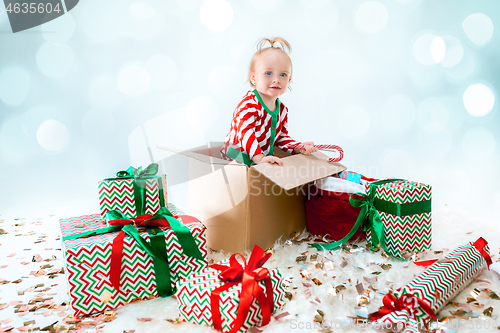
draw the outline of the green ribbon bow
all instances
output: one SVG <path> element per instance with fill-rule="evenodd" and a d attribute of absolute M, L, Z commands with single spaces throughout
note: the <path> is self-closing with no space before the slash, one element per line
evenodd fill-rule
<path fill-rule="evenodd" d="M 371 241 L 374 247 L 380 246 L 386 253 L 391 254 L 386 247 L 385 241 L 384 226 L 379 214 L 379 211 L 398 216 L 405 216 L 430 212 L 431 210 L 431 200 L 427 200 L 403 204 L 399 204 L 375 198 L 376 188 L 377 186 L 398 181 L 406 181 L 401 179 L 388 179 L 369 183 L 368 195 L 360 192 L 352 194 L 349 199 L 350 204 L 354 207 L 361 207 L 358 217 L 353 227 L 349 233 L 339 241 L 327 243 L 308 243 L 312 246 L 319 250 L 331 250 L 336 248 L 350 239 L 361 226 L 365 232 L 371 229 Z M 355 195 L 361 199 L 354 199 Z M 396 257 L 395 258 L 404 260 L 404 259 Z"/>
<path fill-rule="evenodd" d="M 171 279 L 170 270 L 167 257 L 167 252 L 164 233 L 159 227 L 166 227 L 170 226 L 178 239 L 184 254 L 197 259 L 203 260 L 203 257 L 193 238 L 189 228 L 173 217 L 170 211 L 163 206 L 158 213 L 154 215 L 148 214 L 132 219 L 128 219 L 119 211 L 113 210 L 106 212 L 106 218 L 109 226 L 107 227 L 63 237 L 63 241 L 67 240 L 90 237 L 113 232 L 120 231 L 113 241 L 110 271 L 110 281 L 118 292 L 120 286 L 121 260 L 124 234 L 129 234 L 145 252 L 152 257 L 155 274 L 157 289 L 159 296 L 168 296 L 174 293 L 171 286 Z M 137 227 L 146 227 L 150 238 L 150 244 L 138 232 Z"/>
<path fill-rule="evenodd" d="M 146 183 L 148 179 L 154 178 L 158 179 L 159 188 L 159 192 L 160 208 L 165 206 L 163 190 L 163 184 L 161 180 L 161 177 L 156 175 L 158 171 L 159 167 L 157 163 L 152 163 L 144 169 L 140 165 L 138 169 L 131 166 L 126 170 L 117 172 L 115 178 L 109 178 L 105 179 L 106 181 L 115 180 L 133 179 L 134 196 L 136 208 L 136 216 L 145 215 L 146 199 Z"/>

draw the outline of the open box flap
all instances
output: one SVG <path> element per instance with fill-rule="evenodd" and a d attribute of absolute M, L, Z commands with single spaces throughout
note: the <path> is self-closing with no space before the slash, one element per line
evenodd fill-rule
<path fill-rule="evenodd" d="M 285 190 L 289 190 L 308 183 L 340 172 L 347 168 L 339 163 L 328 162 L 328 156 L 320 152 L 309 155 L 298 154 L 282 158 L 284 166 L 279 166 L 276 164 L 263 163 L 250 167 L 262 174 Z"/>
<path fill-rule="evenodd" d="M 209 148 L 194 150 L 180 150 L 172 148 L 166 147 L 157 146 L 157 148 L 161 149 L 186 156 L 204 162 L 208 164 L 227 165 L 233 165 L 241 167 L 247 167 L 243 165 L 236 162 L 231 162 L 224 160 L 219 157 L 214 156 L 213 152 L 214 150 L 213 148 Z"/>

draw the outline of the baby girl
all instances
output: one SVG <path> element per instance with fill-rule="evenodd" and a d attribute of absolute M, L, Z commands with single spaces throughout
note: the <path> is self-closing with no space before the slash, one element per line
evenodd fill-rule
<path fill-rule="evenodd" d="M 285 93 L 292 78 L 292 63 L 288 54 L 291 49 L 290 44 L 282 38 L 262 39 L 257 43 L 257 50 L 250 61 L 249 80 L 253 90 L 248 91 L 234 111 L 229 134 L 226 136 L 225 143 L 221 150 L 222 157 L 227 160 L 236 160 L 250 166 L 256 163 L 275 163 L 283 166 L 283 162 L 280 158 L 273 156 L 274 146 L 290 153 L 310 154 L 317 151 L 313 142 L 307 142 L 301 143 L 294 140 L 288 135 L 288 110 L 281 101 L 277 98 Z M 299 149 L 293 148 L 300 144 L 304 145 Z M 270 46 L 264 47 L 267 43 Z"/>

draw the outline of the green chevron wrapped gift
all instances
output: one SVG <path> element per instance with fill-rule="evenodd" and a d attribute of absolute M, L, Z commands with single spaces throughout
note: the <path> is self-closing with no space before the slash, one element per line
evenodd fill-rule
<path fill-rule="evenodd" d="M 107 211 L 108 224 L 97 214 L 65 219 L 60 220 L 64 257 L 69 289 L 70 303 L 77 316 L 94 313 L 118 307 L 135 300 L 170 295 L 175 291 L 175 284 L 179 278 L 184 277 L 205 267 L 207 254 L 205 230 L 204 225 L 195 218 L 187 215 L 178 215 L 174 206 L 169 204 L 168 209 L 164 207 L 154 215 L 148 214 L 130 220 L 118 211 Z"/>
<path fill-rule="evenodd" d="M 130 219 L 145 214 L 154 214 L 167 203 L 167 187 L 165 175 L 157 176 L 158 168 L 158 164 L 153 163 L 144 169 L 129 167 L 127 170 L 118 172 L 115 178 L 109 178 L 102 181 L 98 182 L 99 201 L 101 216 L 104 218 L 107 211 L 112 210 L 116 210 L 121 212 Z"/>
<path fill-rule="evenodd" d="M 429 327 L 426 327 L 431 319 L 435 319 L 439 311 L 450 302 L 480 274 L 484 267 L 488 267 L 492 263 L 487 243 L 483 238 L 479 238 L 476 242 L 461 246 L 448 254 L 444 259 L 415 262 L 417 265 L 430 267 L 406 285 L 391 293 L 385 295 L 383 299 L 383 305 L 377 312 L 370 314 L 370 319 L 378 328 L 405 333 L 414 333 L 421 331 L 429 331 Z"/>
<path fill-rule="evenodd" d="M 366 197 L 370 200 L 377 211 L 381 222 L 377 224 L 377 219 L 371 222 L 370 228 L 367 229 L 367 241 L 376 246 L 380 244 L 392 255 L 396 257 L 400 257 L 406 252 L 422 251 L 427 249 L 431 249 L 432 243 L 431 193 L 431 186 L 424 184 L 411 181 L 396 179 L 389 179 L 368 183 L 366 185 Z"/>
<path fill-rule="evenodd" d="M 264 326 L 269 323 L 271 314 L 284 305 L 284 293 L 281 274 L 277 269 L 268 270 L 262 266 L 272 254 L 265 252 L 256 245 L 247 263 L 244 257 L 237 253 L 232 255 L 230 259 L 203 269 L 179 280 L 176 296 L 178 300 L 181 317 L 184 321 L 202 325 L 213 325 L 214 329 L 224 332 L 244 332 L 254 325 Z M 242 259 L 243 265 L 236 259 L 237 255 Z"/>

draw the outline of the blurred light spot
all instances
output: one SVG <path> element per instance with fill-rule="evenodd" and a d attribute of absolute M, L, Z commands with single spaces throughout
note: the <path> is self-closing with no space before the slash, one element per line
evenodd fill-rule
<path fill-rule="evenodd" d="M 191 100 L 187 106 L 186 111 L 186 115 L 188 120 L 192 126 L 204 129 L 208 128 L 214 124 L 217 118 L 219 111 L 217 104 L 213 98 L 207 95 L 203 95 Z"/>
<path fill-rule="evenodd" d="M 329 0 L 300 0 L 301 5 L 305 7 L 316 8 L 320 8 L 328 4 Z"/>
<path fill-rule="evenodd" d="M 272 10 L 276 8 L 277 8 L 277 6 L 281 4 L 282 0 L 250 0 L 253 6 L 260 10 Z"/>
<path fill-rule="evenodd" d="M 442 73 L 443 70 L 441 66 L 422 66 L 422 64 L 414 60 L 410 60 L 408 66 L 408 74 L 414 84 L 420 87 L 432 88 L 435 87 L 441 83 L 443 78 Z"/>
<path fill-rule="evenodd" d="M 418 131 L 416 137 L 417 147 L 420 155 L 427 160 L 446 159 L 446 154 L 450 152 L 453 142 L 451 132 L 446 130 L 442 130 L 438 132 L 432 132 L 425 130 Z"/>
<path fill-rule="evenodd" d="M 422 1 L 420 0 L 393 0 L 395 1 L 402 4 L 409 4 L 415 2 L 419 3 Z"/>
<path fill-rule="evenodd" d="M 226 29 L 231 25 L 233 18 L 233 10 L 230 4 L 223 0 L 206 0 L 203 4 L 200 9 L 200 19 L 204 26 L 213 31 L 222 31 Z"/>
<path fill-rule="evenodd" d="M 163 104 L 163 110 L 166 112 L 171 112 L 172 110 L 179 109 L 183 109 L 185 112 L 186 105 L 186 101 L 190 100 L 191 96 L 185 91 L 179 91 L 170 94 L 165 97 Z"/>
<path fill-rule="evenodd" d="M 476 127 L 468 130 L 463 138 L 463 152 L 466 158 L 469 158 L 473 160 L 485 160 L 490 158 L 494 155 L 496 143 L 495 139 L 493 135 L 488 129 L 480 127 Z"/>
<path fill-rule="evenodd" d="M 203 2 L 202 0 L 176 0 L 177 5 L 183 10 L 187 11 L 198 10 L 201 6 Z"/>
<path fill-rule="evenodd" d="M 415 160 L 412 154 L 407 151 L 403 149 L 395 149 L 389 151 L 383 155 L 381 163 L 383 170 L 383 174 L 387 176 L 383 178 L 396 177 L 405 177 L 403 173 L 410 174 L 416 169 L 416 165 Z"/>
<path fill-rule="evenodd" d="M 23 103 L 28 93 L 30 85 L 30 77 L 28 73 L 23 69 L 15 67 L 9 67 L 0 72 L 0 99 L 5 103 L 12 106 L 16 106 Z"/>
<path fill-rule="evenodd" d="M 255 50 L 248 44 L 250 43 L 241 43 L 237 45 L 231 50 L 230 55 L 231 59 L 236 63 L 241 64 L 245 63 L 248 67 L 249 59 L 249 55 L 251 55 Z"/>
<path fill-rule="evenodd" d="M 85 113 L 83 117 L 82 124 L 83 131 L 88 139 L 93 141 L 97 141 L 102 140 L 103 136 L 108 137 L 112 136 L 115 129 L 115 120 L 111 113 L 107 110 L 103 110 L 91 109 Z"/>
<path fill-rule="evenodd" d="M 386 101 L 382 108 L 381 115 L 380 114 L 381 120 L 385 127 L 395 131 L 400 132 L 407 130 L 413 123 L 415 118 L 415 114 L 416 108 L 412 100 L 405 96 L 401 95 L 395 95 L 389 97 Z"/>
<path fill-rule="evenodd" d="M 156 9 L 149 4 L 144 2 L 134 2 L 129 5 L 128 14 L 131 19 L 128 25 L 128 35 L 135 40 L 151 40 L 157 38 L 162 30 L 165 30 L 165 21 L 163 18 L 156 14 Z"/>
<path fill-rule="evenodd" d="M 131 3 L 128 7 L 128 13 L 130 17 L 136 20 L 141 21 L 149 20 L 155 17 L 155 11 L 152 6 L 147 3 L 139 1 Z"/>
<path fill-rule="evenodd" d="M 360 5 L 355 14 L 355 21 L 358 27 L 363 31 L 370 34 L 374 34 L 379 32 L 383 30 L 387 24 L 388 18 L 388 13 L 386 7 L 380 3 L 376 1 L 367 1 Z"/>
<path fill-rule="evenodd" d="M 71 38 L 74 33 L 76 27 L 76 23 L 71 13 L 67 13 L 61 16 L 54 20 L 52 20 L 41 25 L 42 34 L 44 38 L 47 42 L 52 42 L 65 43 Z"/>
<path fill-rule="evenodd" d="M 50 119 L 60 119 L 60 121 L 67 119 L 67 115 L 70 111 L 68 110 L 62 111 L 56 108 L 48 106 L 34 106 L 29 109 L 22 114 L 22 130 L 26 137 L 28 137 L 36 141 L 36 134 L 40 126 L 45 120 Z"/>
<path fill-rule="evenodd" d="M 85 6 L 78 6 L 79 16 L 83 18 L 78 21 L 87 37 L 91 40 L 103 44 L 108 44 L 123 37 L 128 30 L 130 24 L 130 20 L 128 16 L 128 6 L 124 6 L 122 0 L 93 1 L 87 0 Z M 99 7 L 99 11 L 95 9 Z"/>
<path fill-rule="evenodd" d="M 436 63 L 440 63 L 444 58 L 446 53 L 446 45 L 442 37 L 436 36 L 433 40 L 430 47 L 431 56 Z"/>
<path fill-rule="evenodd" d="M 495 101 L 495 97 L 493 91 L 489 87 L 482 83 L 478 83 L 469 86 L 465 91 L 463 95 L 463 102 L 466 109 L 469 114 L 476 117 L 480 117 L 486 115 L 493 109 Z"/>
<path fill-rule="evenodd" d="M 324 34 L 332 31 L 338 22 L 339 16 L 339 12 L 337 6 L 332 2 L 324 2 L 326 3 L 316 4 L 316 6 L 308 6 L 304 8 L 305 20 L 307 27 L 314 32 Z"/>
<path fill-rule="evenodd" d="M 463 80 L 467 78 L 474 72 L 475 66 L 475 61 L 473 55 L 470 53 L 464 53 L 463 59 L 455 66 L 452 68 L 447 68 L 446 73 L 451 79 L 456 80 Z M 444 61 L 443 64 L 444 67 Z"/>
<path fill-rule="evenodd" d="M 344 50 L 332 49 L 328 49 L 324 51 L 318 51 L 319 54 L 313 60 L 311 66 L 311 70 L 307 72 L 302 72 L 302 75 L 310 75 L 309 79 L 314 81 L 317 84 L 327 87 L 333 87 L 340 90 L 347 90 L 353 86 L 358 85 L 369 70 L 366 66 L 369 62 L 361 57 L 361 55 L 353 52 L 348 52 Z M 318 73 L 323 73 L 320 75 L 316 74 Z M 323 65 L 328 63 L 328 66 Z"/>
<path fill-rule="evenodd" d="M 102 109 L 109 110 L 115 110 L 121 105 L 122 101 L 122 96 L 119 91 L 117 85 L 116 80 L 110 77 L 105 76 L 101 76 L 92 80 L 89 86 L 88 90 L 89 100 L 91 104 L 95 107 Z"/>
<path fill-rule="evenodd" d="M 190 36 L 191 46 L 197 50 L 202 52 L 206 52 L 217 47 L 217 46 L 221 45 L 224 40 L 224 32 L 213 32 L 206 29 L 203 25 L 199 24 L 194 24 L 191 29 Z"/>
<path fill-rule="evenodd" d="M 370 117 L 367 111 L 359 106 L 353 105 L 343 109 L 341 112 L 336 113 L 335 122 L 335 128 L 337 133 L 348 139 L 359 139 L 364 137 L 368 131 L 370 126 Z"/>
<path fill-rule="evenodd" d="M 483 45 L 490 41 L 492 37 L 494 29 L 493 23 L 490 17 L 482 13 L 476 13 L 470 15 L 466 17 L 462 24 L 463 29 L 468 38 L 475 44 L 479 46 Z"/>
<path fill-rule="evenodd" d="M 119 90 L 124 94 L 133 97 L 137 97 L 141 96 L 146 93 L 149 87 L 150 83 L 150 78 L 148 72 L 143 67 L 136 65 L 128 65 L 119 72 L 117 80 Z"/>
<path fill-rule="evenodd" d="M 223 96 L 231 95 L 240 92 L 244 89 L 246 76 L 236 67 L 231 65 L 222 65 L 214 68 L 210 73 L 208 79 L 208 85 L 211 91 L 216 94 Z"/>
<path fill-rule="evenodd" d="M 38 143 L 45 149 L 51 151 L 57 151 L 61 150 L 67 146 L 69 139 L 69 133 L 66 126 L 62 123 L 52 119 L 50 119 L 43 122 L 38 129 L 36 135 Z"/>
<path fill-rule="evenodd" d="M 23 131 L 23 122 L 22 117 L 18 114 L 15 114 L 0 122 L 0 154 L 2 158 L 2 163 L 14 164 L 26 162 L 33 153 L 32 146 L 38 148 L 37 144 L 33 145 L 31 140 L 25 134 Z"/>
<path fill-rule="evenodd" d="M 171 87 L 175 82 L 177 78 L 178 73 L 178 69 L 176 64 L 173 59 L 166 55 L 162 54 L 157 54 L 148 59 L 146 66 L 149 76 L 151 80 L 151 87 L 160 90 L 165 90 Z"/>
<path fill-rule="evenodd" d="M 37 66 L 43 74 L 51 78 L 60 78 L 66 75 L 73 63 L 74 59 L 74 55 L 72 50 L 67 44 L 52 43 L 46 42 L 37 50 L 36 58 Z"/>
<path fill-rule="evenodd" d="M 419 36 L 415 41 L 413 45 L 413 53 L 415 58 L 423 65 L 428 66 L 433 65 L 442 61 L 445 55 L 446 50 L 446 46 L 442 38 L 431 33 L 427 33 Z"/>
<path fill-rule="evenodd" d="M 456 66 L 462 60 L 464 52 L 464 48 L 458 39 L 449 35 L 447 35 L 442 38 L 445 44 L 445 54 L 441 62 L 442 66 L 446 68 L 450 68 Z"/>
<path fill-rule="evenodd" d="M 430 98 L 421 102 L 418 108 L 417 115 L 417 121 L 420 127 L 427 132 L 435 133 L 438 132 L 443 131 L 446 127 L 449 117 L 449 111 L 447 106 L 443 102 L 436 98 Z"/>

